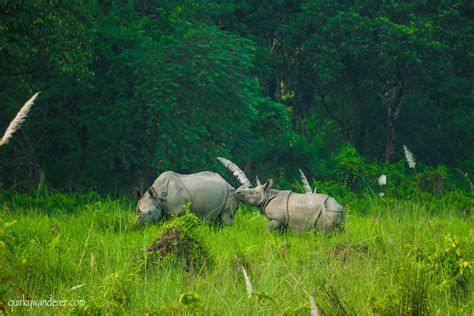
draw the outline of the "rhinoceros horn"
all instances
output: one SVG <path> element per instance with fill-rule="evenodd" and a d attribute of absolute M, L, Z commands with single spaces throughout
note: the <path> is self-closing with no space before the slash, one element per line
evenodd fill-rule
<path fill-rule="evenodd" d="M 231 161 L 221 157 L 217 157 L 218 160 L 230 171 L 235 175 L 244 188 L 245 187 L 252 187 L 252 185 L 243 171 L 235 164 Z"/>

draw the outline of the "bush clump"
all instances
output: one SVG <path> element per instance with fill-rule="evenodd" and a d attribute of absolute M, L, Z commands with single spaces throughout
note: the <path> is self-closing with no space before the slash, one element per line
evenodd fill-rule
<path fill-rule="evenodd" d="M 86 304 L 84 308 L 80 308 L 76 311 L 83 311 L 89 314 L 123 314 L 126 310 L 130 308 L 130 303 L 132 298 L 133 290 L 136 287 L 138 280 L 137 276 L 134 272 L 121 271 L 115 272 L 106 275 L 100 283 L 94 287 L 87 297 Z"/>
<path fill-rule="evenodd" d="M 396 278 L 398 281 L 391 293 L 385 300 L 380 300 L 372 304 L 372 311 L 378 314 L 387 315 L 395 314 L 404 315 L 420 315 L 432 313 L 429 302 L 432 297 L 441 296 L 454 298 L 460 302 L 468 295 L 470 290 L 469 279 L 471 271 L 471 262 L 465 257 L 467 241 L 457 236 L 446 235 L 440 244 L 433 244 L 434 248 L 427 251 L 415 247 L 407 249 L 406 256 L 400 259 L 400 264 Z"/>
<path fill-rule="evenodd" d="M 160 233 L 152 244 L 147 249 L 148 255 L 152 262 L 161 262 L 170 261 L 174 263 L 182 264 L 188 272 L 201 270 L 212 265 L 213 261 L 206 247 L 202 241 L 197 235 L 196 229 L 200 224 L 200 220 L 193 214 L 188 211 L 184 216 L 176 217 L 170 222 L 163 226 Z"/>

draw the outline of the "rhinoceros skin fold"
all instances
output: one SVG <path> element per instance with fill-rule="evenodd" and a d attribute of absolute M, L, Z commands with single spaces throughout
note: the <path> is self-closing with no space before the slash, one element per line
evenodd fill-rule
<path fill-rule="evenodd" d="M 139 225 L 148 222 L 156 222 L 165 214 L 183 215 L 185 211 L 185 205 L 190 204 L 190 211 L 203 220 L 218 221 L 226 225 L 231 225 L 239 203 L 235 198 L 235 189 L 218 174 L 208 171 L 185 175 L 170 171 L 166 171 L 160 175 L 137 203 L 136 214 L 136 224 Z"/>

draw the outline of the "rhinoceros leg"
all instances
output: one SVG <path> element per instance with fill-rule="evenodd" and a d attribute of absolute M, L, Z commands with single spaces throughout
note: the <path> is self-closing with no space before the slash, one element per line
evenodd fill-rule
<path fill-rule="evenodd" d="M 276 229 L 282 230 L 284 226 L 282 222 L 278 220 L 273 219 L 268 223 L 266 227 L 267 231 L 277 230 Z"/>
<path fill-rule="evenodd" d="M 239 207 L 239 203 L 235 198 L 231 197 L 232 198 L 228 198 L 226 203 L 220 215 L 221 223 L 225 225 L 232 225 L 233 223 L 235 213 Z"/>
<path fill-rule="evenodd" d="M 231 212 L 224 210 L 221 214 L 220 216 L 221 222 L 224 225 L 232 225 L 233 223 L 233 214 Z"/>

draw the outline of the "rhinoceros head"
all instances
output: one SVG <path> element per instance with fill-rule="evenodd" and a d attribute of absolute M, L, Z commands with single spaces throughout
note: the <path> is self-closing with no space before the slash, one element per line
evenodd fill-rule
<path fill-rule="evenodd" d="M 271 179 L 263 184 L 261 184 L 257 176 L 257 185 L 253 188 L 250 181 L 242 170 L 235 164 L 231 161 L 227 159 L 220 157 L 216 158 L 230 171 L 234 174 L 242 185 L 235 191 L 236 197 L 239 201 L 252 205 L 258 206 L 264 202 L 266 198 L 265 190 L 271 188 L 273 182 Z"/>
<path fill-rule="evenodd" d="M 261 204 L 265 201 L 266 197 L 265 190 L 271 188 L 273 184 L 273 180 L 269 179 L 266 183 L 261 184 L 257 176 L 256 180 L 258 184 L 254 187 L 247 187 L 243 186 L 239 187 L 236 191 L 236 195 L 237 199 L 245 203 L 252 205 L 257 206 Z"/>
<path fill-rule="evenodd" d="M 153 187 L 150 187 L 137 203 L 136 212 L 136 226 L 140 225 L 144 223 L 156 221 L 160 219 L 163 208 L 165 195 L 164 197 L 162 193 L 157 193 Z"/>

